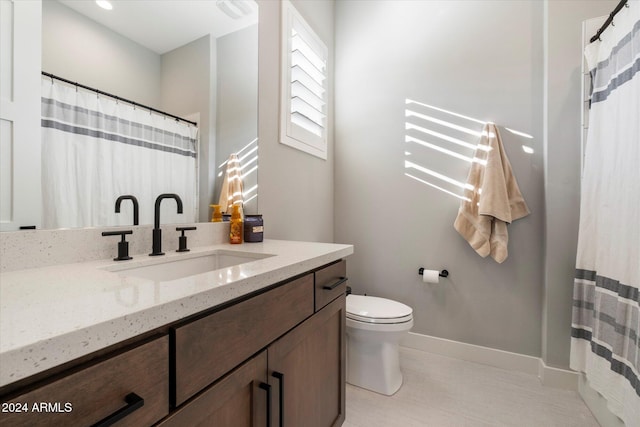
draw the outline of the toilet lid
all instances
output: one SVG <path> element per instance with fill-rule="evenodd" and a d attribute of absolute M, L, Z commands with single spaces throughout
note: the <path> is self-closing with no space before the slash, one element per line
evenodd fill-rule
<path fill-rule="evenodd" d="M 371 323 L 402 323 L 412 320 L 412 308 L 399 302 L 383 298 L 368 296 L 356 295 L 350 294 L 346 300 L 346 305 L 347 317 L 359 321 Z"/>

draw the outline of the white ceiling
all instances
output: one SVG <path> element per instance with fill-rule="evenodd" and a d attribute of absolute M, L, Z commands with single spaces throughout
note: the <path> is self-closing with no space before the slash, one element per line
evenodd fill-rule
<path fill-rule="evenodd" d="M 216 38 L 258 22 L 257 4 L 252 0 L 225 0 L 229 2 L 240 1 L 250 6 L 253 12 L 249 15 L 238 19 L 233 19 L 221 11 L 214 0 L 110 0 L 114 8 L 109 11 L 102 9 L 92 0 L 58 0 L 63 4 L 118 33 L 159 54 L 163 54 L 211 33 Z"/>

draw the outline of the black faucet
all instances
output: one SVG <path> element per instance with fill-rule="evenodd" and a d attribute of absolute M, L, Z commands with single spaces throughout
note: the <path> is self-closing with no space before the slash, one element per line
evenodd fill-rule
<path fill-rule="evenodd" d="M 170 193 L 166 193 L 158 196 L 155 202 L 154 221 L 153 237 L 152 248 L 152 253 L 148 254 L 151 256 L 155 256 L 164 255 L 161 248 L 162 244 L 162 231 L 160 228 L 160 204 L 162 200 L 168 198 L 172 198 L 176 200 L 177 206 L 177 213 L 182 215 L 183 211 L 183 206 L 182 202 L 180 198 L 177 194 Z"/>
<path fill-rule="evenodd" d="M 133 205 L 133 225 L 139 225 L 139 207 L 138 202 L 136 197 L 131 195 L 124 195 L 117 198 L 115 205 L 115 213 L 120 213 L 121 209 L 121 204 L 122 200 L 128 199 L 132 201 Z"/>

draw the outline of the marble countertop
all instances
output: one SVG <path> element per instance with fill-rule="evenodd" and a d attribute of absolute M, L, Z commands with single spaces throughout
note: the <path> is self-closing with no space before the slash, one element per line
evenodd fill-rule
<path fill-rule="evenodd" d="M 207 309 L 242 296 L 352 254 L 354 246 L 338 244 L 266 240 L 260 243 L 246 243 L 239 245 L 220 244 L 196 248 L 187 253 L 168 252 L 164 257 L 150 257 L 146 254 L 133 255 L 133 260 L 121 262 L 103 260 L 13 271 L 0 274 L 0 386 L 6 385 Z M 133 267 L 202 255 L 217 250 L 251 252 L 257 255 L 274 255 L 226 268 L 168 281 L 156 281 L 120 274 L 114 270 L 124 266 Z"/>

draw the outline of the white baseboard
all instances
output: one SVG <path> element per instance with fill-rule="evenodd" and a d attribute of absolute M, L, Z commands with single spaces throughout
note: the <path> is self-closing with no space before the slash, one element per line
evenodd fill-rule
<path fill-rule="evenodd" d="M 538 376 L 542 384 L 545 386 L 570 390 L 574 391 L 578 391 L 579 374 L 575 371 L 547 366 L 542 358 L 539 358 L 539 365 Z"/>
<path fill-rule="evenodd" d="M 546 386 L 578 391 L 578 376 L 577 372 L 547 366 L 541 358 L 461 342 L 409 332 L 401 342 L 402 346 L 458 359 L 487 365 L 507 370 L 516 371 L 538 376 L 542 384 Z"/>

